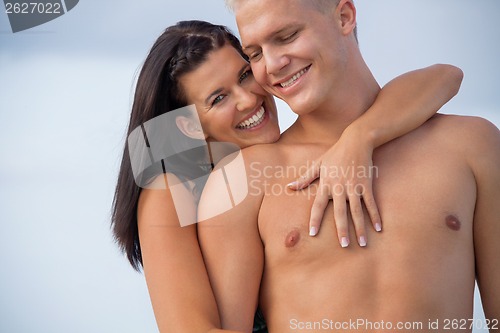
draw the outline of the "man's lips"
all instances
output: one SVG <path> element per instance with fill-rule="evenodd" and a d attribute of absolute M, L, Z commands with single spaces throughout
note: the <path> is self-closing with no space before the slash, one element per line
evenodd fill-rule
<path fill-rule="evenodd" d="M 283 88 L 287 88 L 291 86 L 301 77 L 306 73 L 307 73 L 311 66 L 312 65 L 309 65 L 301 70 L 295 74 L 291 76 L 286 79 L 279 81 L 275 84 L 273 85 Z"/>

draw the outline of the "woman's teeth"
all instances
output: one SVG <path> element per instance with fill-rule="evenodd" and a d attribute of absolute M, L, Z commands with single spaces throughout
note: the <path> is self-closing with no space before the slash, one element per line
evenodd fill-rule
<path fill-rule="evenodd" d="M 237 125 L 237 128 L 242 129 L 249 129 L 254 127 L 260 124 L 264 120 L 264 116 L 265 112 L 264 108 L 261 106 L 260 110 L 254 115 L 252 117 L 247 119 L 248 120 L 243 121 Z"/>
<path fill-rule="evenodd" d="M 295 74 L 292 78 L 287 81 L 280 84 L 281 86 L 281 87 L 285 88 L 290 86 L 299 78 L 304 74 L 307 72 L 308 68 L 302 69 L 299 73 Z"/>

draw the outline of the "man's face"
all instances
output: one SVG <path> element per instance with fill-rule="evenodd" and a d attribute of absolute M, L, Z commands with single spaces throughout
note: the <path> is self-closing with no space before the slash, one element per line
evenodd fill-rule
<path fill-rule="evenodd" d="M 236 10 L 236 17 L 245 53 L 250 57 L 250 61 L 256 80 L 269 92 L 286 102 L 298 115 L 305 114 L 327 105 L 337 87 L 342 81 L 347 56 L 340 28 L 341 23 L 336 18 L 338 14 L 334 8 L 328 12 L 321 12 L 306 0 L 275 0 L 271 2 L 264 0 L 248 0 L 240 2 Z"/>

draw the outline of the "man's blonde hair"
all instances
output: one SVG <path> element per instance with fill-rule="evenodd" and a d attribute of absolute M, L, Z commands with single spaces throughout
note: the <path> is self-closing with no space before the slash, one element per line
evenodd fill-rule
<path fill-rule="evenodd" d="M 225 0 L 225 3 L 228 8 L 232 11 L 234 12 L 236 3 L 239 1 L 237 0 Z"/>
<path fill-rule="evenodd" d="M 341 1 L 339 0 L 308 0 L 308 2 L 311 2 L 316 5 L 318 9 L 324 10 L 325 9 L 329 7 L 327 6 L 337 5 Z M 236 8 L 237 4 L 242 0 L 225 0 L 226 5 L 230 10 L 234 12 Z"/>
<path fill-rule="evenodd" d="M 323 13 L 327 12 L 327 10 L 337 6 L 339 4 L 340 0 L 301 0 L 303 1 L 307 1 L 308 4 L 312 5 L 318 10 Z M 234 13 L 236 10 L 237 5 L 244 0 L 225 0 L 225 3 L 228 8 Z M 356 41 L 358 42 L 357 30 L 357 26 L 356 26 L 353 31 Z M 291 1 L 295 1 L 297 0 L 293 0 Z"/>

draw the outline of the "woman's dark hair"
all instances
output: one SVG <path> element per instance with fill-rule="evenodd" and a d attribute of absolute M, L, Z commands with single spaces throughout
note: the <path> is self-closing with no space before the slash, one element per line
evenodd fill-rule
<path fill-rule="evenodd" d="M 127 137 L 135 129 L 141 126 L 146 122 L 167 112 L 175 110 L 187 105 L 186 97 L 178 80 L 184 75 L 194 70 L 206 61 L 209 54 L 228 44 L 232 46 L 247 60 L 241 48 L 240 42 L 228 28 L 202 21 L 182 21 L 166 29 L 153 45 L 141 69 L 136 86 L 133 104 L 127 132 Z M 142 266 L 142 258 L 138 232 L 137 217 L 138 202 L 141 190 L 135 181 L 130 158 L 129 145 L 125 145 L 113 202 L 111 224 L 114 237 L 122 251 L 126 253 L 127 257 L 134 269 L 140 270 Z M 180 132 L 174 124 L 165 130 L 165 136 L 178 135 L 174 131 Z"/>

